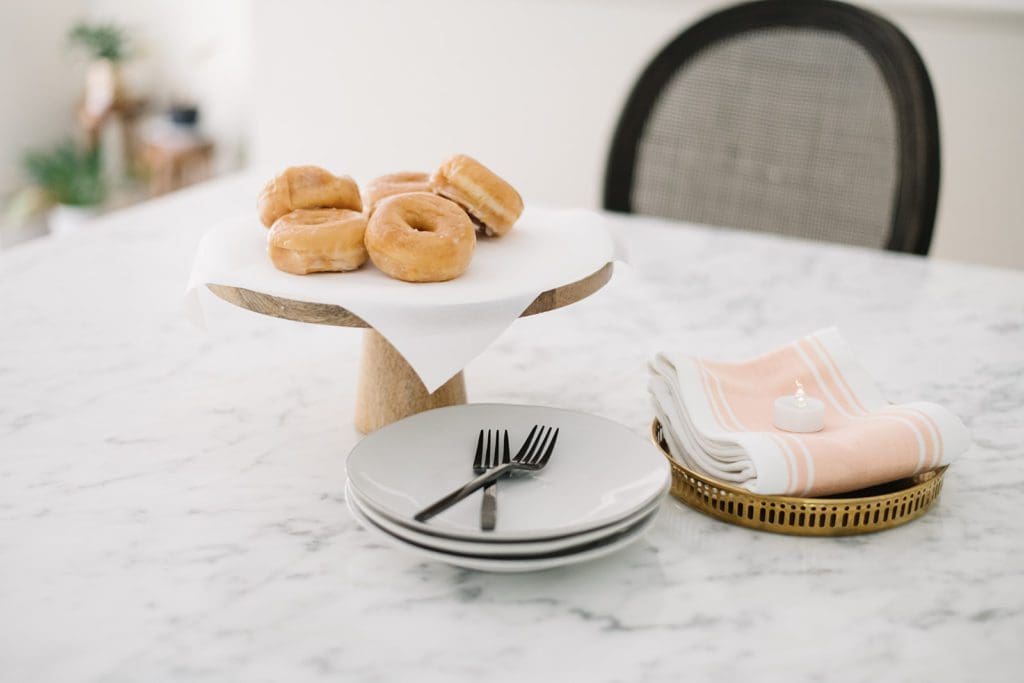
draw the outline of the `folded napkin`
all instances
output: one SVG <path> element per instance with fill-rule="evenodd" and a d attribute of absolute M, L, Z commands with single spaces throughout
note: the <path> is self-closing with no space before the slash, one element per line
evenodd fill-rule
<path fill-rule="evenodd" d="M 761 494 L 815 496 L 847 492 L 897 479 L 948 464 L 969 448 L 969 434 L 958 418 L 939 405 L 923 402 L 894 405 L 887 402 L 836 329 L 832 328 L 815 333 L 760 357 L 738 363 L 716 362 L 675 353 L 660 353 L 651 361 L 649 388 L 670 454 L 684 466 Z M 809 394 L 825 403 L 825 428 L 817 433 L 795 434 L 773 427 L 773 402 L 777 396 L 792 395 L 797 379 Z"/>

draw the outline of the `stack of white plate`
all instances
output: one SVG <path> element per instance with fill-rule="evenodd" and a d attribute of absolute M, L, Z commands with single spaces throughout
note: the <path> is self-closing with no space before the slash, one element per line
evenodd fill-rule
<path fill-rule="evenodd" d="M 393 544 L 423 557 L 473 569 L 500 572 L 535 571 L 589 560 L 614 552 L 637 540 L 652 521 L 671 483 L 668 463 L 650 441 L 617 423 L 584 413 L 536 406 L 473 404 L 424 412 L 381 429 L 362 440 L 347 458 L 347 500 L 352 514 L 372 533 Z M 494 531 L 480 530 L 481 493 L 476 493 L 425 523 L 414 521 L 414 514 L 474 477 L 472 463 L 480 429 L 508 429 L 513 456 L 534 424 L 560 429 L 557 444 L 549 464 L 539 472 L 502 478 L 497 484 L 497 524 Z"/>

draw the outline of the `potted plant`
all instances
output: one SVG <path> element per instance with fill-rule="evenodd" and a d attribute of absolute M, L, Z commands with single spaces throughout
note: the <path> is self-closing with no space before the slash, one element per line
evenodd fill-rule
<path fill-rule="evenodd" d="M 100 206 L 106 196 L 106 187 L 103 181 L 100 153 L 98 149 L 84 149 L 77 146 L 71 141 L 65 141 L 51 149 L 30 151 L 24 158 L 24 168 L 36 185 L 35 191 L 50 208 L 47 221 L 51 234 L 67 234 L 75 231 L 98 214 Z"/>
<path fill-rule="evenodd" d="M 83 108 L 86 114 L 93 118 L 102 118 L 122 97 L 122 85 L 119 64 L 127 58 L 127 39 L 123 28 L 113 24 L 96 24 L 78 23 L 69 31 L 68 38 L 71 45 L 84 49 L 92 60 L 87 70 L 85 97 Z"/>

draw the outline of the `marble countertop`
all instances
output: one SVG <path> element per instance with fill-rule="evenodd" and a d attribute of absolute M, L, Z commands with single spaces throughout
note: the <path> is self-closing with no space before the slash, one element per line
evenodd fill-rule
<path fill-rule="evenodd" d="M 645 359 L 668 347 L 725 359 L 746 357 L 823 326 L 838 325 L 892 400 L 925 399 L 943 403 L 964 419 L 975 447 L 950 469 L 940 502 L 925 518 L 886 533 L 841 539 L 805 539 L 748 531 L 711 520 L 670 500 L 648 536 L 622 553 L 581 566 L 528 575 L 487 575 L 421 561 L 377 542 L 348 515 L 343 498 L 344 457 L 359 437 L 351 424 L 360 333 L 259 317 L 209 297 L 210 330 L 196 330 L 180 312 L 182 294 L 196 241 L 211 222 L 251 208 L 258 182 L 241 176 L 184 192 L 107 217 L 83 234 L 23 245 L 0 255 L 0 676 L 9 681 L 318 681 L 450 680 L 727 681 L 1020 680 L 1024 651 L 1024 273 L 642 219 L 618 218 L 633 259 L 604 291 L 572 307 L 519 321 L 466 370 L 471 400 L 543 403 L 595 412 L 645 433 L 651 418 L 645 393 Z"/>

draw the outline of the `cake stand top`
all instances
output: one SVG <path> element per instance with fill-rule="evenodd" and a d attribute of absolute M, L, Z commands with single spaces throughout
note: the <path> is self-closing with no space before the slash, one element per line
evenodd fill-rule
<path fill-rule="evenodd" d="M 353 272 L 298 276 L 276 270 L 266 253 L 266 229 L 250 216 L 240 216 L 212 227 L 201 239 L 189 283 L 189 291 L 207 287 L 214 295 L 247 310 L 288 320 L 336 326 L 370 328 L 380 333 L 403 355 L 431 392 L 488 347 L 519 316 L 539 313 L 574 303 L 596 292 L 610 280 L 617 254 L 613 231 L 602 213 L 584 210 L 548 210 L 527 208 L 514 229 L 499 240 L 478 239 L 470 267 L 459 277 L 448 282 L 416 284 L 395 280 L 370 265 Z"/>
<path fill-rule="evenodd" d="M 245 309 L 262 314 L 300 322 L 338 326 L 362 328 L 372 327 L 361 318 L 343 307 L 338 305 L 300 301 L 276 296 L 240 287 L 216 284 L 207 284 L 208 289 L 221 299 Z M 577 281 L 541 292 L 523 312 L 520 317 L 530 316 L 563 307 L 584 299 L 601 289 L 612 278 L 613 264 L 609 262 L 593 273 Z"/>

